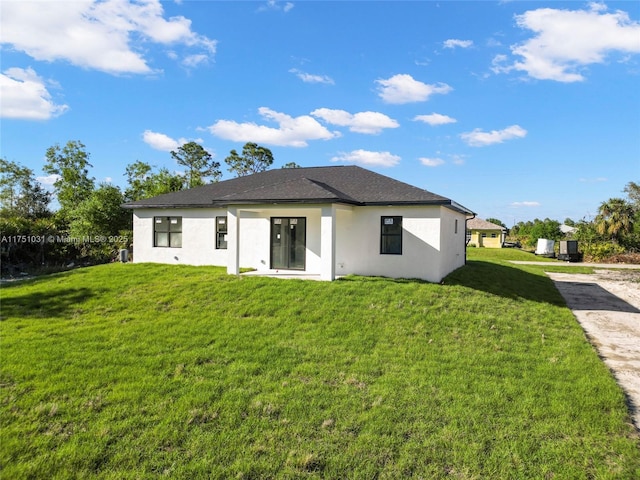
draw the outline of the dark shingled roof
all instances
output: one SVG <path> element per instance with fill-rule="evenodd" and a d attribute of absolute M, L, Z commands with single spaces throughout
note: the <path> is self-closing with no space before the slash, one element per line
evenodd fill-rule
<path fill-rule="evenodd" d="M 153 208 L 222 207 L 230 205 L 251 204 L 298 203 L 341 203 L 355 205 L 443 205 L 458 211 L 471 214 L 472 212 L 447 198 L 356 166 L 332 166 L 328 167 L 294 168 L 276 169 L 158 196 L 125 204 L 124 208 Z"/>

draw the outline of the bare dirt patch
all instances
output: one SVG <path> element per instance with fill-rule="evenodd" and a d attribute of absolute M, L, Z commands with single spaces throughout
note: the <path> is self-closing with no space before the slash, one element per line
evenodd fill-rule
<path fill-rule="evenodd" d="M 554 283 L 579 322 L 593 345 L 627 395 L 630 411 L 636 427 L 640 430 L 640 270 L 598 270 L 593 274 L 546 273 Z"/>

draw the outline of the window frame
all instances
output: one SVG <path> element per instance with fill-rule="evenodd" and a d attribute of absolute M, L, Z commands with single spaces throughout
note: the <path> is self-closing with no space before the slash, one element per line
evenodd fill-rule
<path fill-rule="evenodd" d="M 153 216 L 153 244 L 154 248 L 182 248 L 182 216 Z M 158 239 L 158 234 L 167 234 L 167 245 L 161 245 Z M 167 228 L 166 230 L 159 230 L 157 225 L 163 225 L 162 221 L 166 222 Z M 175 223 L 171 220 L 178 220 Z M 177 225 L 177 227 L 172 227 L 172 225 Z M 161 222 L 157 222 L 159 218 Z"/>
<path fill-rule="evenodd" d="M 216 244 L 215 249 L 228 249 L 227 243 L 228 225 L 227 216 L 216 216 L 215 219 L 216 225 L 215 229 L 216 239 Z M 224 231 L 219 227 L 224 224 Z M 222 223 L 221 220 L 225 220 Z"/>
<path fill-rule="evenodd" d="M 402 255 L 403 251 L 403 236 L 402 234 L 403 230 L 402 223 L 403 217 L 395 215 L 393 216 L 381 216 L 380 227 L 380 255 Z M 389 231 L 388 225 L 393 225 L 397 231 Z M 399 239 L 399 242 L 388 243 L 389 241 L 394 239 Z M 399 224 L 394 223 L 399 219 Z M 391 224 L 387 223 L 391 219 Z"/>

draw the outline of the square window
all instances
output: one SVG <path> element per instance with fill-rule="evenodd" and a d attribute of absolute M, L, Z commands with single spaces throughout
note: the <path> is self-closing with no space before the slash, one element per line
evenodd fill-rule
<path fill-rule="evenodd" d="M 182 244 L 182 217 L 154 217 L 154 247 L 166 247 L 181 248 Z"/>

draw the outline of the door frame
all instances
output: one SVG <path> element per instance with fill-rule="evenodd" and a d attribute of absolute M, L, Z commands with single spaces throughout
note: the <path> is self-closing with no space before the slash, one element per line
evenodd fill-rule
<path fill-rule="evenodd" d="M 280 269 L 289 270 L 306 271 L 306 254 L 307 236 L 306 238 L 307 230 L 307 217 L 293 216 L 271 216 L 270 220 L 269 243 L 270 261 L 269 265 L 270 269 L 275 270 Z M 287 225 L 290 225 L 290 220 L 294 219 L 296 220 L 304 220 L 304 256 L 302 260 L 302 267 L 290 267 L 290 255 L 287 256 L 287 266 L 281 266 L 275 267 L 274 264 L 273 253 L 274 243 L 273 242 L 275 219 L 287 220 Z M 291 249 L 290 240 L 290 229 L 286 229 L 288 238 L 287 241 Z"/>

